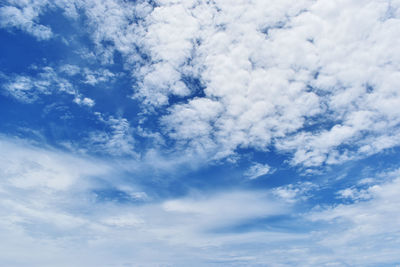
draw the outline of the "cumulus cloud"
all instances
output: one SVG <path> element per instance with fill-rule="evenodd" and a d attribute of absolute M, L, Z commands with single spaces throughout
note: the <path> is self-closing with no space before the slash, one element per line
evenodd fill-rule
<path fill-rule="evenodd" d="M 84 24 L 95 48 L 78 48 L 82 62 L 93 57 L 99 66 L 90 69 L 86 63 L 36 69 L 34 75 L 2 75 L 4 93 L 24 103 L 33 103 L 46 94 L 68 93 L 76 104 L 92 107 L 96 101 L 82 94 L 75 84 L 97 86 L 120 77 L 107 68 L 114 62 L 115 51 L 121 54 L 122 67 L 133 75 L 132 96 L 144 110 L 138 124 L 126 116 L 95 112 L 103 130 L 91 132 L 80 146 L 97 154 L 113 156 L 120 160 L 112 169 L 108 163 L 0 138 L 0 238 L 11 242 L 0 244 L 1 262 L 16 266 L 86 266 L 159 265 L 172 263 L 178 266 L 272 265 L 276 266 L 389 265 L 399 262 L 399 171 L 382 173 L 382 177 L 365 179 L 333 194 L 333 202 L 315 206 L 311 199 L 318 191 L 329 190 L 311 182 L 298 182 L 266 190 L 215 189 L 213 193 L 193 192 L 167 198 L 145 190 L 135 184 L 152 171 L 180 177 L 181 166 L 235 157 L 238 150 L 246 149 L 289 155 L 289 164 L 308 168 L 342 163 L 398 146 L 400 138 L 399 51 L 400 1 L 334 0 L 177 1 L 173 0 L 133 1 L 106 0 L 102 1 L 55 0 L 9 1 L 0 7 L 0 28 L 23 30 L 43 41 L 54 35 L 50 27 L 40 24 L 41 15 L 48 11 L 61 9 L 70 20 L 84 14 Z M 142 161 L 134 161 L 138 145 L 133 128 L 141 138 L 157 140 L 157 150 L 144 151 Z M 268 164 L 256 163 L 242 174 L 252 180 L 272 172 Z M 112 194 L 122 194 L 127 203 L 119 203 Z M 121 183 L 125 175 L 129 176 L 129 186 Z M 152 119 L 151 127 L 146 128 L 145 118 Z M 166 152 L 174 151 L 168 160 L 162 156 Z M 104 183 L 111 192 L 101 192 Z"/>
<path fill-rule="evenodd" d="M 318 166 L 324 163 L 335 164 L 361 156 L 378 152 L 386 148 L 398 145 L 397 141 L 399 116 L 394 105 L 399 102 L 397 86 L 393 82 L 399 74 L 397 61 L 399 54 L 393 44 L 399 22 L 397 4 L 371 1 L 350 2 L 336 1 L 297 1 L 295 5 L 290 1 L 240 1 L 233 4 L 218 0 L 212 3 L 163 1 L 151 14 L 151 24 L 148 28 L 148 34 L 159 38 L 157 42 L 150 38 L 146 39 L 154 57 L 158 56 L 162 62 L 152 64 L 155 69 L 158 64 L 178 66 L 182 73 L 189 69 L 191 75 L 198 76 L 205 87 L 205 97 L 191 99 L 186 103 L 173 106 L 163 120 L 170 132 L 170 136 L 178 141 L 187 140 L 195 145 L 215 144 L 214 149 L 224 156 L 231 154 L 239 147 L 251 147 L 263 150 L 273 145 L 280 150 L 293 152 L 292 165 Z M 170 26 L 180 19 L 181 30 L 179 36 L 163 34 L 157 30 Z M 214 117 L 206 117 L 202 114 L 209 114 L 209 107 L 197 108 L 200 101 L 211 101 L 224 108 L 213 109 Z M 197 138 L 199 132 L 194 126 L 192 131 L 183 125 L 194 119 L 205 131 L 201 139 Z M 175 42 L 188 47 L 175 54 Z M 167 97 L 174 92 L 161 90 L 156 91 Z M 178 16 L 162 16 L 163 12 L 174 14 L 178 12 Z M 171 83 L 176 80 L 176 75 L 169 74 Z M 190 119 L 186 115 L 187 111 L 194 112 Z M 191 66 L 183 67 L 188 60 Z"/>
<path fill-rule="evenodd" d="M 87 97 L 83 97 L 83 98 L 78 96 L 74 98 L 74 102 L 79 105 L 91 107 L 93 107 L 95 103 L 94 100 L 91 99 Z"/>
<path fill-rule="evenodd" d="M 70 19 L 77 18 L 73 7 L 81 9 L 85 14 L 95 48 L 92 52 L 105 64 L 112 63 L 115 50 L 123 55 L 124 65 L 138 83 L 134 85 L 133 96 L 151 109 L 162 110 L 167 107 L 169 112 L 161 120 L 165 134 L 175 141 L 181 148 L 214 154 L 213 159 L 233 156 L 238 148 L 252 148 L 263 151 L 272 148 L 293 154 L 291 164 L 312 167 L 328 164 L 336 164 L 375 153 L 399 145 L 399 114 L 396 108 L 400 100 L 396 84 L 399 74 L 399 54 L 396 47 L 399 24 L 399 5 L 392 1 L 314 1 L 308 0 L 296 1 L 238 1 L 233 4 L 225 1 L 158 1 L 154 3 L 143 1 L 135 3 L 120 1 L 85 2 L 76 1 L 57 1 L 53 4 L 43 1 L 34 1 L 32 5 L 8 4 L 7 9 L 21 9 L 34 6 L 33 19 L 47 8 L 60 7 Z M 98 74 L 87 72 L 85 82 L 93 85 L 113 77 L 106 73 Z M 201 89 L 194 89 L 187 84 L 187 77 L 200 81 Z M 185 101 L 171 102 L 171 96 Z M 189 127 L 194 120 L 199 127 Z"/>

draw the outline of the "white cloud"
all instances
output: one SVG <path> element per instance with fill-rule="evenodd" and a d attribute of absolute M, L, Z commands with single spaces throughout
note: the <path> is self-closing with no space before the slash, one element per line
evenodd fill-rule
<path fill-rule="evenodd" d="M 294 264 L 308 266 L 351 265 L 370 266 L 395 264 L 399 260 L 398 249 L 398 209 L 400 180 L 397 171 L 381 173 L 387 180 L 378 184 L 370 184 L 366 189 L 371 197 L 367 200 L 332 206 L 316 207 L 308 213 L 294 209 L 293 203 L 308 196 L 315 187 L 312 183 L 301 183 L 270 190 L 247 191 L 239 190 L 224 190 L 206 194 L 196 191 L 185 196 L 153 201 L 131 181 L 123 186 L 118 178 L 121 165 L 115 166 L 106 162 L 33 146 L 20 140 L 12 140 L 2 137 L 0 143 L 0 177 L 0 237 L 10 241 L 0 244 L 1 251 L 0 260 L 11 266 L 73 266 L 148 265 L 200 266 L 241 265 L 253 266 L 262 265 L 290 266 Z M 93 197 L 92 190 L 101 187 L 99 180 L 106 181 L 109 185 L 144 200 L 139 204 L 119 204 L 113 201 L 100 201 Z M 296 225 L 296 233 L 284 230 L 288 223 Z M 241 228 L 255 221 L 258 228 L 246 230 Z M 288 219 L 278 224 L 273 224 L 277 215 Z M 153 253 L 159 251 L 156 259 Z"/>
<path fill-rule="evenodd" d="M 81 70 L 79 66 L 68 64 L 66 64 L 61 66 L 60 65 L 59 70 L 60 72 L 65 73 L 70 76 L 73 76 L 78 74 Z"/>
<path fill-rule="evenodd" d="M 134 96 L 147 105 L 162 109 L 168 105 L 170 96 L 185 97 L 185 102 L 169 106 L 169 113 L 161 119 L 166 134 L 176 141 L 179 148 L 207 152 L 213 159 L 232 156 L 237 148 L 253 148 L 264 151 L 272 147 L 280 151 L 293 153 L 292 164 L 310 167 L 326 164 L 336 164 L 375 153 L 398 145 L 400 115 L 396 107 L 400 101 L 396 82 L 399 77 L 399 54 L 396 43 L 399 29 L 399 6 L 397 2 L 364 0 L 360 1 L 323 0 L 281 1 L 238 1 L 233 4 L 222 0 L 212 2 L 198 1 L 158 1 L 155 7 L 145 1 L 136 3 L 109 0 L 101 2 L 58 1 L 51 5 L 45 1 L 34 1 L 33 19 L 46 8 L 65 8 L 67 16 L 74 18 L 77 14 L 72 7 L 78 7 L 86 14 L 90 35 L 96 46 L 92 53 L 104 63 L 112 63 L 115 50 L 123 55 L 125 68 L 131 71 L 136 81 Z M 204 96 L 190 97 L 196 93 L 184 83 L 183 77 L 196 77 L 204 87 Z M 93 85 L 112 76 L 87 72 L 85 82 Z M 28 8 L 26 4 L 12 7 L 18 9 Z"/>
<path fill-rule="evenodd" d="M 271 172 L 271 168 L 268 164 L 254 163 L 244 174 L 245 176 L 252 180 L 252 179 L 256 179 L 267 174 Z"/>
<path fill-rule="evenodd" d="M 261 218 L 274 215 L 285 214 L 289 208 L 284 205 L 274 201 L 274 200 L 269 192 L 241 192 L 239 191 L 220 194 L 213 196 L 208 196 L 200 195 L 182 199 L 167 201 L 163 204 L 163 209 L 168 212 L 175 213 L 181 213 L 193 217 L 193 224 L 189 227 L 210 228 L 233 225 L 253 219 Z M 184 221 L 189 221 L 186 217 Z"/>
<path fill-rule="evenodd" d="M 32 103 L 38 99 L 42 95 L 50 94 L 58 91 L 61 92 L 65 92 L 69 94 L 74 94 L 76 93 L 71 83 L 64 79 L 58 76 L 54 69 L 50 67 L 45 67 L 40 70 L 36 76 L 16 75 L 8 77 L 5 77 L 7 81 L 3 86 L 9 94 L 18 100 L 22 102 Z"/>
<path fill-rule="evenodd" d="M 29 1 L 29 3 L 23 1 L 19 1 L 20 6 L 7 6 L 7 5 L 0 7 L 0 27 L 5 28 L 17 28 L 22 30 L 34 36 L 39 40 L 44 40 L 52 38 L 53 34 L 51 28 L 47 26 L 43 25 L 37 23 L 37 19 L 42 9 L 45 5 L 46 1 Z"/>
<path fill-rule="evenodd" d="M 341 190 L 336 195 L 347 204 L 317 207 L 308 213 L 294 209 L 292 205 L 300 206 L 320 187 L 307 182 L 283 186 L 267 191 L 219 191 L 206 195 L 197 193 L 152 202 L 149 194 L 134 186 L 128 187 L 119 184 L 123 172 L 133 172 L 131 182 L 151 168 L 166 172 L 183 163 L 217 159 L 232 156 L 237 148 L 254 148 L 265 152 L 272 147 L 278 152 L 293 152 L 291 164 L 309 167 L 339 163 L 398 146 L 400 141 L 399 80 L 399 32 L 400 1 L 328 0 L 213 1 L 157 1 L 156 9 L 146 2 L 134 3 L 123 1 L 100 1 L 56 1 L 54 5 L 66 8 L 67 17 L 78 16 L 75 7 L 84 12 L 96 47 L 93 52 L 105 64 L 112 63 L 114 50 L 123 53 L 124 65 L 138 81 L 134 96 L 150 107 L 166 108 L 172 95 L 189 99 L 168 106 L 168 114 L 161 118 L 162 133 L 177 141 L 172 149 L 187 152 L 167 160 L 157 151 L 148 151 L 142 162 L 122 161 L 117 164 L 118 171 L 103 162 L 4 139 L 0 139 L 0 238 L 8 241 L 0 244 L 0 261 L 12 266 L 105 266 L 173 264 L 177 266 L 243 265 L 306 266 L 351 265 L 391 265 L 399 262 L 399 197 L 400 183 L 398 172 L 384 173 L 380 183 L 375 179 L 363 180 L 356 186 Z M 23 102 L 32 102 L 43 94 L 54 93 L 52 88 L 73 95 L 78 104 L 93 106 L 93 100 L 80 94 L 68 80 L 61 78 L 60 73 L 74 77 L 81 67 L 69 65 L 57 72 L 47 66 L 35 77 L 20 75 L 10 78 L 4 87 L 10 95 Z M 93 133 L 87 140 L 87 149 L 116 156 L 134 154 L 135 143 L 130 122 L 125 117 L 98 115 L 106 131 Z M 0 11 L 1 26 L 19 28 L 41 39 L 52 37 L 50 28 L 39 24 L 38 18 L 48 1 L 7 1 L 15 6 L 1 6 Z M 128 195 L 132 201 L 142 201 L 140 205 L 101 201 L 90 193 L 100 185 L 91 177 L 96 177 Z M 110 73 L 84 70 L 84 82 L 95 85 L 115 77 Z M 194 97 L 182 80 L 183 75 L 198 78 L 206 90 Z M 247 171 L 248 178 L 254 179 L 271 171 L 268 165 L 256 164 Z M 297 234 L 286 230 L 285 223 L 296 226 Z M 280 226 L 273 223 L 275 216 L 284 217 Z M 258 221 L 256 229 L 244 230 L 254 221 Z M 144 129 L 142 135 L 161 137 L 159 133 L 149 134 Z M 138 50 L 150 58 L 144 60 Z"/>
<path fill-rule="evenodd" d="M 21 101 L 28 103 L 34 102 L 37 98 L 37 96 L 33 93 L 31 89 L 32 89 L 34 85 L 33 82 L 30 77 L 22 76 L 18 76 L 11 82 L 3 86 L 11 96 Z"/>
<path fill-rule="evenodd" d="M 88 140 L 87 149 L 93 152 L 104 153 L 116 156 L 127 155 L 136 156 L 134 149 L 134 145 L 135 141 L 133 137 L 133 132 L 127 119 L 123 118 L 115 118 L 112 116 L 105 118 L 101 113 L 95 112 L 99 120 L 100 121 L 105 124 L 109 128 L 102 131 L 95 131 L 90 133 Z"/>
<path fill-rule="evenodd" d="M 299 182 L 296 184 L 291 184 L 283 186 L 278 187 L 273 189 L 273 194 L 286 202 L 290 203 L 294 203 L 300 201 L 304 201 L 311 197 L 313 192 L 317 190 L 319 186 L 313 183 L 309 182 Z"/>
<path fill-rule="evenodd" d="M 87 68 L 85 68 L 84 71 L 84 76 L 85 78 L 84 83 L 94 86 L 99 83 L 106 82 L 107 82 L 116 76 L 115 74 L 106 69 L 101 69 L 94 71 Z"/>
<path fill-rule="evenodd" d="M 159 202 L 147 203 L 147 193 L 135 190 L 132 186 L 118 186 L 118 179 L 111 179 L 118 171 L 105 162 L 42 148 L 37 148 L 26 142 L 2 138 L 0 154 L 1 160 L 0 204 L 1 208 L 0 236 L 11 241 L 0 246 L 3 252 L 0 256 L 1 262 L 9 262 L 11 266 L 23 266 L 29 262 L 29 266 L 51 266 L 61 261 L 66 266 L 72 264 L 76 266 L 106 266 L 111 264 L 118 265 L 129 262 L 133 264 L 163 264 L 175 262 L 185 264 L 192 261 L 205 261 L 221 257 L 217 255 L 197 254 L 198 249 L 211 252 L 214 246 L 224 246 L 258 236 L 267 237 L 271 240 L 279 240 L 294 238 L 280 233 L 237 234 L 221 235 L 212 232 L 223 226 L 232 226 L 251 220 L 286 213 L 290 207 L 275 202 L 271 194 L 267 191 L 249 192 L 251 191 L 218 192 L 208 196 L 195 194 Z M 99 186 L 98 180 L 106 181 L 144 201 L 141 205 L 127 205 L 93 199 L 91 191 Z M 186 256 L 177 261 L 175 255 L 184 251 Z M 151 256 L 154 249 L 160 250 L 158 258 Z M 48 253 L 52 253 L 52 257 L 47 257 Z M 19 262 L 12 261 L 17 257 Z"/>
<path fill-rule="evenodd" d="M 14 186 L 20 188 L 29 188 L 42 187 L 57 190 L 66 190 L 80 179 L 80 177 L 100 175 L 108 170 L 102 166 L 97 166 L 97 164 L 88 160 L 76 158 L 56 151 L 34 148 L 28 143 L 19 142 L 16 143 L 6 139 L 1 138 L 0 143 L 3 152 L 1 154 L 1 175 L 3 179 Z"/>
<path fill-rule="evenodd" d="M 86 97 L 82 98 L 83 97 L 76 96 L 74 99 L 74 101 L 76 104 L 90 107 L 93 107 L 95 103 L 94 100 L 91 99 Z"/>
<path fill-rule="evenodd" d="M 354 201 L 364 200 L 366 199 L 370 199 L 371 197 L 369 190 L 366 190 L 354 188 L 347 188 L 337 192 L 338 197 L 341 198 L 346 199 L 350 199 Z"/>
<path fill-rule="evenodd" d="M 346 259 L 348 264 L 353 265 L 378 265 L 386 263 L 394 263 L 399 261 L 398 250 L 400 245 L 398 241 L 399 225 L 398 223 L 400 219 L 398 211 L 400 200 L 397 193 L 400 186 L 400 180 L 397 175 L 395 178 L 386 177 L 386 182 L 376 185 L 372 185 L 363 190 L 347 189 L 338 192 L 344 197 L 349 197 L 356 201 L 349 204 L 343 204 L 322 209 L 311 213 L 309 218 L 315 221 L 326 221 L 332 225 L 325 232 L 321 232 L 319 238 L 319 244 L 330 248 L 336 257 Z"/>
<path fill-rule="evenodd" d="M 93 99 L 83 96 L 70 81 L 62 77 L 59 73 L 65 73 L 68 75 L 75 75 L 79 69 L 77 66 L 69 65 L 60 66 L 60 72 L 55 71 L 52 67 L 47 66 L 39 69 L 37 74 L 32 76 L 20 75 L 16 75 L 8 77 L 4 74 L 3 77 L 7 81 L 3 84 L 3 88 L 7 91 L 9 95 L 22 102 L 28 103 L 32 103 L 39 99 L 43 95 L 55 94 L 60 93 L 65 93 L 74 96 L 73 102 L 79 105 L 84 106 L 93 107 L 95 103 Z"/>
<path fill-rule="evenodd" d="M 360 156 L 378 152 L 386 148 L 398 145 L 398 122 L 400 117 L 395 106 L 399 99 L 394 81 L 399 74 L 398 62 L 399 54 L 393 43 L 399 24 L 397 4 L 381 1 L 329 1 L 298 1 L 294 6 L 292 1 L 241 1 L 234 4 L 218 1 L 212 3 L 172 2 L 164 1 L 149 15 L 144 47 L 150 49 L 151 56 L 158 59 L 149 69 L 153 69 L 160 65 L 168 66 L 162 74 L 155 75 L 157 83 L 166 84 L 158 87 L 153 81 L 150 94 L 146 86 L 139 88 L 138 94 L 156 96 L 158 100 L 148 100 L 156 105 L 166 103 L 169 94 L 174 94 L 172 84 L 179 79 L 179 75 L 170 73 L 169 66 L 200 78 L 205 87 L 205 97 L 190 100 L 186 103 L 173 106 L 170 113 L 163 120 L 172 137 L 178 141 L 187 140 L 195 147 L 211 144 L 212 154 L 222 150 L 221 157 L 232 154 L 237 147 L 251 147 L 263 150 L 274 144 L 279 150 L 295 152 L 292 163 L 308 166 L 318 166 L 324 163 L 335 164 Z M 208 112 L 208 106 L 204 110 L 196 108 L 197 102 L 209 100 L 224 108 L 214 110 L 215 114 L 212 118 L 202 119 L 202 112 Z M 182 127 L 194 120 L 202 127 L 202 138 L 198 138 L 198 128 Z M 189 119 L 185 113 L 189 110 L 196 111 Z M 184 66 L 190 58 L 192 64 Z M 174 16 L 166 16 L 162 14 L 177 14 Z M 164 81 L 165 74 L 170 80 Z"/>

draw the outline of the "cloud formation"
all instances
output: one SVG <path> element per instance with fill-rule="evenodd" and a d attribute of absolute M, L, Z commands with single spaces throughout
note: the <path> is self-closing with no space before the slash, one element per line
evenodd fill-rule
<path fill-rule="evenodd" d="M 244 175 L 250 179 L 256 179 L 267 174 L 271 172 L 271 167 L 267 164 L 254 163 L 244 174 Z"/>
<path fill-rule="evenodd" d="M 55 57 L 50 49 L 35 57 L 36 63 L 0 71 L 2 110 L 6 115 L 0 125 L 0 238 L 8 241 L 0 246 L 0 261 L 9 266 L 162 266 L 170 264 L 177 266 L 372 266 L 393 265 L 399 262 L 399 199 L 400 182 L 397 159 L 400 136 L 400 97 L 398 83 L 400 76 L 400 2 L 385 0 L 236 0 L 184 0 L 127 1 L 119 0 L 90 1 L 76 0 L 8 0 L 0 5 L 0 34 L 30 34 L 31 45 L 43 49 L 43 43 L 62 46 L 68 53 Z M 58 135 L 53 130 L 62 125 L 72 134 Z M 42 115 L 39 126 L 30 123 L 37 114 Z M 37 143 L 29 142 L 32 135 L 39 136 Z M 54 17 L 66 19 L 54 24 Z M 11 137 L 16 131 L 22 139 Z M 16 105 L 22 109 L 10 113 Z M 65 151 L 53 149 L 50 143 Z"/>
<path fill-rule="evenodd" d="M 384 1 L 378 3 L 374 1 L 345 2 L 341 1 L 301 1 L 294 5 L 289 1 L 270 2 L 260 1 L 249 2 L 243 1 L 231 4 L 216 0 L 214 5 L 202 4 L 186 7 L 186 13 L 193 14 L 199 9 L 213 18 L 208 20 L 192 16 L 201 26 L 198 36 L 186 34 L 188 40 L 200 39 L 199 45 L 194 48 L 193 66 L 205 87 L 205 97 L 193 99 L 184 104 L 176 104 L 171 109 L 171 114 L 165 117 L 173 138 L 198 143 L 199 139 L 190 137 L 200 134 L 194 127 L 191 133 L 183 126 L 188 120 L 185 116 L 189 110 L 195 113 L 190 117 L 207 130 L 200 143 L 213 143 L 225 155 L 231 154 L 239 147 L 254 147 L 262 150 L 273 146 L 278 149 L 295 153 L 291 163 L 309 166 L 318 166 L 324 163 L 333 164 L 342 162 L 358 156 L 372 154 L 397 144 L 399 114 L 395 106 L 399 101 L 398 91 L 394 81 L 399 74 L 397 62 L 399 55 L 392 38 L 398 28 L 398 8 L 395 4 Z M 162 9 L 178 10 L 184 6 L 180 3 L 162 5 Z M 199 108 L 199 101 L 214 103 Z M 202 119 L 212 111 L 215 115 Z M 213 106 L 224 107 L 219 109 Z"/>
<path fill-rule="evenodd" d="M 117 51 L 124 56 L 125 64 L 137 81 L 133 95 L 144 104 L 159 109 L 167 106 L 169 111 L 161 120 L 168 137 L 197 151 L 215 154 L 214 159 L 232 156 L 238 148 L 253 148 L 263 151 L 273 148 L 281 151 L 293 153 L 292 164 L 315 167 L 325 164 L 336 164 L 375 153 L 398 145 L 399 117 L 396 107 L 400 100 L 396 84 L 399 75 L 397 41 L 399 5 L 391 1 L 297 1 L 295 5 L 290 1 L 240 1 L 233 4 L 225 1 L 166 1 L 129 3 L 120 1 L 85 2 L 75 1 L 38 2 L 33 5 L 18 5 L 10 3 L 1 10 L 35 8 L 30 20 L 36 19 L 45 8 L 62 7 L 70 20 L 78 17 L 74 6 L 84 10 L 95 47 L 94 51 L 104 64 L 113 63 L 113 55 Z M 188 77 L 199 81 L 203 89 L 199 92 L 187 85 Z M 86 83 L 93 84 L 98 82 L 92 74 L 87 73 Z M 93 103 L 79 99 L 75 102 L 89 105 Z M 170 102 L 172 96 L 186 101 Z M 186 127 L 194 123 L 202 128 Z M 21 81 L 20 93 L 26 89 Z"/>
<path fill-rule="evenodd" d="M 16 28 L 25 31 L 34 36 L 39 40 L 47 40 L 53 37 L 52 29 L 47 26 L 43 25 L 37 23 L 38 17 L 43 7 L 40 2 L 34 2 L 29 4 L 25 3 L 25 6 L 22 1 L 19 1 L 21 5 L 11 6 L 4 6 L 0 7 L 0 28 Z"/>
<path fill-rule="evenodd" d="M 27 103 L 32 103 L 38 100 L 41 96 L 55 94 L 65 93 L 74 96 L 73 102 L 81 106 L 86 106 L 91 107 L 95 104 L 94 100 L 83 96 L 70 81 L 61 75 L 51 67 L 47 66 L 39 69 L 33 65 L 32 70 L 37 71 L 36 75 L 16 75 L 8 76 L 3 74 L 0 77 L 5 80 L 3 87 L 7 93 L 19 101 Z"/>
<path fill-rule="evenodd" d="M 59 151 L 37 148 L 31 144 L 17 140 L 1 138 L 1 168 L 0 199 L 1 211 L 0 236 L 10 241 L 2 245 L 1 260 L 13 266 L 22 266 L 28 263 L 32 266 L 51 266 L 60 261 L 65 266 L 72 264 L 76 266 L 102 266 L 127 264 L 148 266 L 173 263 L 179 266 L 190 264 L 197 266 L 216 266 L 223 264 L 235 266 L 265 264 L 289 266 L 295 263 L 303 265 L 357 265 L 370 266 L 395 263 L 399 260 L 397 239 L 398 223 L 397 213 L 399 198 L 397 193 L 399 185 L 398 171 L 382 173 L 379 179 L 371 181 L 363 190 L 369 194 L 370 198 L 344 204 L 314 208 L 311 212 L 296 212 L 296 197 L 305 201 L 320 189 L 310 183 L 298 184 L 272 190 L 226 190 L 210 193 L 195 191 L 185 196 L 154 202 L 136 184 L 124 185 L 112 177 L 120 172 L 115 165 L 106 162 L 78 156 Z M 119 202 L 111 196 L 107 200 L 98 196 L 106 180 L 109 184 L 107 188 L 115 188 L 132 196 L 130 204 Z M 278 216 L 289 219 L 298 229 L 294 232 L 287 229 L 285 223 L 273 224 Z M 319 221 L 319 226 L 309 230 L 309 225 Z M 154 250 L 161 251 L 157 258 L 152 257 Z M 14 252 L 23 253 L 27 257 L 22 257 Z M 282 203 L 281 198 L 290 200 Z M 45 256 L 52 251 L 52 257 Z M 186 256 L 176 258 L 181 253 Z"/>

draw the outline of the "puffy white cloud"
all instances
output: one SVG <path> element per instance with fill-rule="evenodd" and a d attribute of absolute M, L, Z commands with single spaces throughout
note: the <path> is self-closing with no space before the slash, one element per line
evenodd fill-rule
<path fill-rule="evenodd" d="M 147 105 L 162 109 L 169 105 L 171 94 L 186 101 L 168 106 L 169 113 L 161 119 L 166 134 L 183 147 L 214 154 L 213 159 L 234 155 L 236 148 L 253 148 L 266 151 L 272 147 L 278 150 L 293 153 L 292 164 L 310 167 L 325 164 L 335 164 L 374 153 L 399 145 L 399 113 L 396 107 L 400 101 L 396 82 L 399 77 L 399 53 L 397 49 L 399 25 L 399 3 L 392 1 L 374 1 L 370 0 L 350 1 L 305 0 L 301 1 L 237 1 L 233 4 L 226 1 L 157 1 L 155 5 L 144 1 L 135 3 L 120 1 L 85 2 L 77 1 L 56 1 L 53 5 L 43 1 L 34 1 L 34 18 L 46 8 L 61 7 L 70 18 L 78 16 L 73 7 L 79 7 L 86 15 L 91 37 L 96 47 L 93 53 L 105 63 L 112 63 L 114 51 L 119 51 L 123 56 L 125 66 L 138 82 L 133 95 Z M 185 77 L 191 77 L 199 80 L 204 89 L 202 97 L 185 83 Z M 93 85 L 100 81 L 99 74 L 87 73 L 86 82 Z M 20 9 L 30 5 L 10 5 L 6 7 Z M 214 115 L 208 117 L 211 108 Z"/>
<path fill-rule="evenodd" d="M 86 97 L 83 98 L 78 96 L 74 98 L 74 101 L 76 104 L 90 107 L 93 107 L 95 103 L 94 100 L 91 99 Z"/>
<path fill-rule="evenodd" d="M 176 104 L 163 121 L 171 131 L 170 136 L 179 141 L 192 135 L 191 143 L 215 143 L 218 151 L 225 150 L 224 157 L 239 147 L 252 147 L 258 149 L 265 149 L 273 145 L 280 150 L 294 151 L 292 163 L 310 166 L 318 166 L 324 163 L 335 164 L 363 155 L 375 153 L 385 148 L 398 145 L 398 122 L 400 117 L 395 106 L 399 101 L 397 86 L 393 82 L 399 74 L 398 62 L 399 54 L 392 42 L 399 28 L 398 5 L 387 1 L 297 1 L 296 6 L 290 1 L 241 1 L 234 4 L 216 0 L 213 4 L 200 2 L 194 4 L 161 2 L 152 15 L 160 15 L 158 10 L 185 13 L 180 16 L 175 16 L 152 22 L 160 28 L 167 27 L 175 20 L 181 18 L 182 32 L 179 38 L 155 32 L 162 40 L 157 43 L 167 42 L 170 46 L 182 39 L 191 40 L 193 53 L 183 58 L 191 59 L 191 68 L 205 86 L 205 97 L 190 100 L 184 104 Z M 216 110 L 213 118 L 201 119 L 203 111 L 194 106 L 202 99 L 219 103 L 223 108 Z M 184 64 L 180 54 L 154 46 L 148 45 L 157 51 L 170 51 L 176 58 L 165 55 L 161 62 Z M 186 121 L 196 120 L 208 133 L 201 134 L 209 139 L 198 140 L 198 128 L 182 127 Z M 186 24 L 200 25 L 198 31 L 183 31 Z M 196 114 L 189 119 L 185 115 L 188 110 L 196 110 Z"/>

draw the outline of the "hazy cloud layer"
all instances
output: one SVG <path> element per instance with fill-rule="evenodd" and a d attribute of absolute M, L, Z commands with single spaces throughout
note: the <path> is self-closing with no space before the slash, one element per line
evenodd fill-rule
<path fill-rule="evenodd" d="M 178 267 L 190 264 L 195 266 L 240 265 L 254 265 L 261 264 L 287 266 L 297 263 L 305 266 L 318 265 L 352 265 L 373 266 L 398 262 L 398 220 L 397 215 L 399 198 L 397 193 L 399 185 L 398 171 L 382 174 L 386 182 L 372 182 L 364 189 L 370 196 L 367 200 L 334 206 L 318 207 L 308 213 L 295 213 L 294 197 L 303 200 L 319 191 L 318 187 L 309 183 L 293 185 L 273 190 L 244 191 L 222 191 L 215 193 L 194 192 L 184 197 L 154 202 L 136 185 L 124 186 L 112 177 L 120 171 L 108 163 L 76 156 L 53 150 L 40 149 L 25 142 L 1 138 L 1 166 L 0 203 L 2 207 L 0 229 L 0 234 L 7 242 L 2 245 L 1 261 L 13 266 L 51 266 L 58 263 L 62 266 L 104 266 L 125 264 L 150 266 L 174 262 Z M 253 220 L 269 220 L 277 216 L 290 216 L 299 229 L 296 233 L 279 227 L 266 229 L 262 226 L 251 231 L 235 231 Z M 109 182 L 114 187 L 130 196 L 132 205 L 101 199 L 99 193 L 103 183 L 99 179 Z M 310 231 L 306 227 L 314 222 L 327 222 Z M 157 257 L 152 256 L 155 250 L 159 251 Z M 51 251 L 52 257 L 46 256 Z"/>

